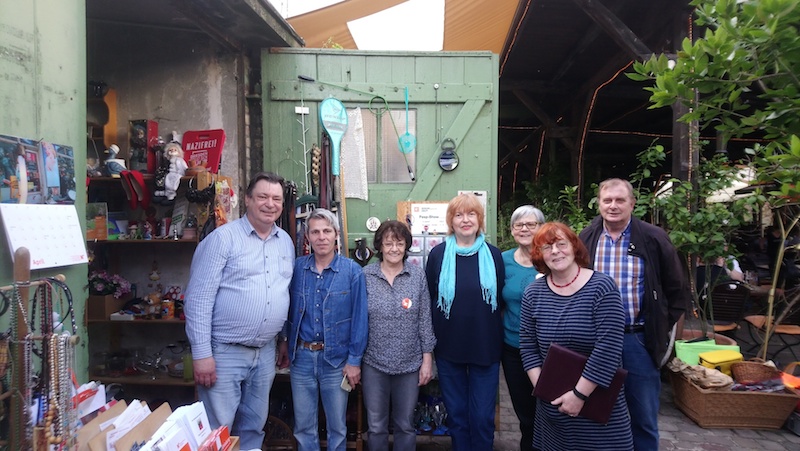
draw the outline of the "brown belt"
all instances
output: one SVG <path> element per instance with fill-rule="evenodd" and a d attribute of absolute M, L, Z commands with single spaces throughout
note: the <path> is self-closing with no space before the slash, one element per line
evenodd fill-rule
<path fill-rule="evenodd" d="M 302 347 L 308 349 L 312 351 L 318 351 L 323 350 L 325 346 L 324 342 L 306 342 L 302 340 L 298 340 L 298 344 Z"/>

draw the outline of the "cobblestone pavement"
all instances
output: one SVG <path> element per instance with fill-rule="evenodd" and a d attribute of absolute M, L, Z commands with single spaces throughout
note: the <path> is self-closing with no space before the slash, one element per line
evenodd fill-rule
<path fill-rule="evenodd" d="M 666 380 L 662 385 L 661 406 L 659 414 L 660 450 L 714 451 L 785 450 L 800 451 L 800 437 L 785 429 L 775 430 L 729 429 L 704 429 L 680 412 L 673 402 L 672 386 Z M 499 426 L 495 432 L 494 451 L 515 451 L 519 449 L 520 436 L 517 419 L 512 407 L 510 398 L 501 369 L 499 403 Z M 424 451 L 441 451 L 450 449 L 450 440 L 446 437 L 419 436 L 417 449 Z M 748 351 L 753 342 L 748 333 L 743 329 L 735 336 L 746 358 L 752 357 L 753 353 Z M 791 353 L 787 351 L 776 357 L 781 368 L 794 359 Z"/>

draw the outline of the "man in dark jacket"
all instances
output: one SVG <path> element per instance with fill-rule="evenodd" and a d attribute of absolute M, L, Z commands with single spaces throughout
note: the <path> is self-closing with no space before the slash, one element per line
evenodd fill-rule
<path fill-rule="evenodd" d="M 635 450 L 658 450 L 658 427 L 659 395 L 661 389 L 660 370 L 671 352 L 672 330 L 690 302 L 690 293 L 685 269 L 665 230 L 632 217 L 635 200 L 631 183 L 620 179 L 608 179 L 600 184 L 597 198 L 600 215 L 579 234 L 590 253 L 590 263 L 595 270 L 605 273 L 614 278 L 620 290 L 626 312 L 626 321 L 623 354 L 623 367 L 629 371 L 625 384 L 626 398 L 631 417 Z"/>

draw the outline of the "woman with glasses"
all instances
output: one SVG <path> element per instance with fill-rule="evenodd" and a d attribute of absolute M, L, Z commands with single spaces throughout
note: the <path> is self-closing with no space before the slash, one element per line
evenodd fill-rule
<path fill-rule="evenodd" d="M 621 367 L 624 323 L 624 312 L 619 291 L 611 277 L 588 269 L 588 251 L 573 231 L 563 223 L 551 222 L 541 226 L 534 237 L 532 259 L 537 269 L 546 276 L 527 286 L 523 295 L 520 323 L 520 348 L 524 367 L 534 387 L 541 373 L 541 368 L 550 346 L 555 343 L 588 356 L 588 361 L 580 378 L 573 389 L 566 392 L 551 403 L 538 400 L 534 428 L 534 448 L 546 450 L 632 450 L 633 442 L 629 417 L 623 390 L 618 396 L 608 424 L 602 425 L 579 415 L 584 403 L 598 385 L 608 387 L 617 368 Z"/>
<path fill-rule="evenodd" d="M 362 362 L 362 377 L 364 404 L 367 412 L 368 432 L 368 446 L 371 451 L 389 450 L 388 437 L 391 399 L 391 415 L 393 426 L 393 449 L 399 451 L 413 451 L 416 447 L 416 431 L 413 423 L 414 409 L 417 403 L 419 387 L 428 383 L 432 377 L 432 352 L 436 343 L 431 322 L 431 305 L 425 273 L 420 267 L 407 263 L 408 249 L 413 239 L 407 225 L 393 219 L 381 224 L 374 236 L 374 245 L 379 261 L 364 267 L 368 302 L 368 318 L 369 330 L 367 347 Z"/>
<path fill-rule="evenodd" d="M 499 381 L 499 369 L 503 337 L 501 316 L 502 306 L 501 294 L 505 277 L 501 253 L 497 248 L 485 242 L 484 225 L 484 209 L 474 194 L 461 194 L 451 200 L 446 211 L 448 234 L 444 242 L 433 248 L 428 257 L 426 271 L 432 302 L 432 319 L 437 341 L 435 356 L 442 395 L 447 411 L 447 424 L 451 437 L 452 451 L 489 450 L 493 449 L 495 405 Z"/>
<path fill-rule="evenodd" d="M 504 343 L 501 360 L 506 381 L 514 410 L 518 418 L 521 434 L 520 451 L 533 450 L 533 433 L 535 413 L 535 400 L 531 395 L 533 388 L 522 364 L 519 346 L 520 307 L 524 290 L 539 274 L 532 262 L 531 251 L 534 235 L 545 219 L 543 213 L 538 209 L 530 205 L 524 205 L 517 208 L 511 215 L 511 233 L 518 246 L 502 253 L 505 272 L 505 282 L 502 292 L 505 308 L 503 313 Z"/>

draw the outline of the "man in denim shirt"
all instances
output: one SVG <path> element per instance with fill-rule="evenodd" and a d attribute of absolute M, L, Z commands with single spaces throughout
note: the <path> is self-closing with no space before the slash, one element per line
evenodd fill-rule
<path fill-rule="evenodd" d="M 318 423 L 318 400 L 321 396 L 326 417 L 328 450 L 346 450 L 346 413 L 348 394 L 341 386 L 345 376 L 351 388 L 360 382 L 361 360 L 366 348 L 368 331 L 366 285 L 361 267 L 353 261 L 335 252 L 339 226 L 336 216 L 326 209 L 315 209 L 306 220 L 306 232 L 313 254 L 296 259 L 290 290 L 291 300 L 288 321 L 288 350 L 291 367 L 290 375 L 295 419 L 294 433 L 300 451 L 319 450 Z"/>

